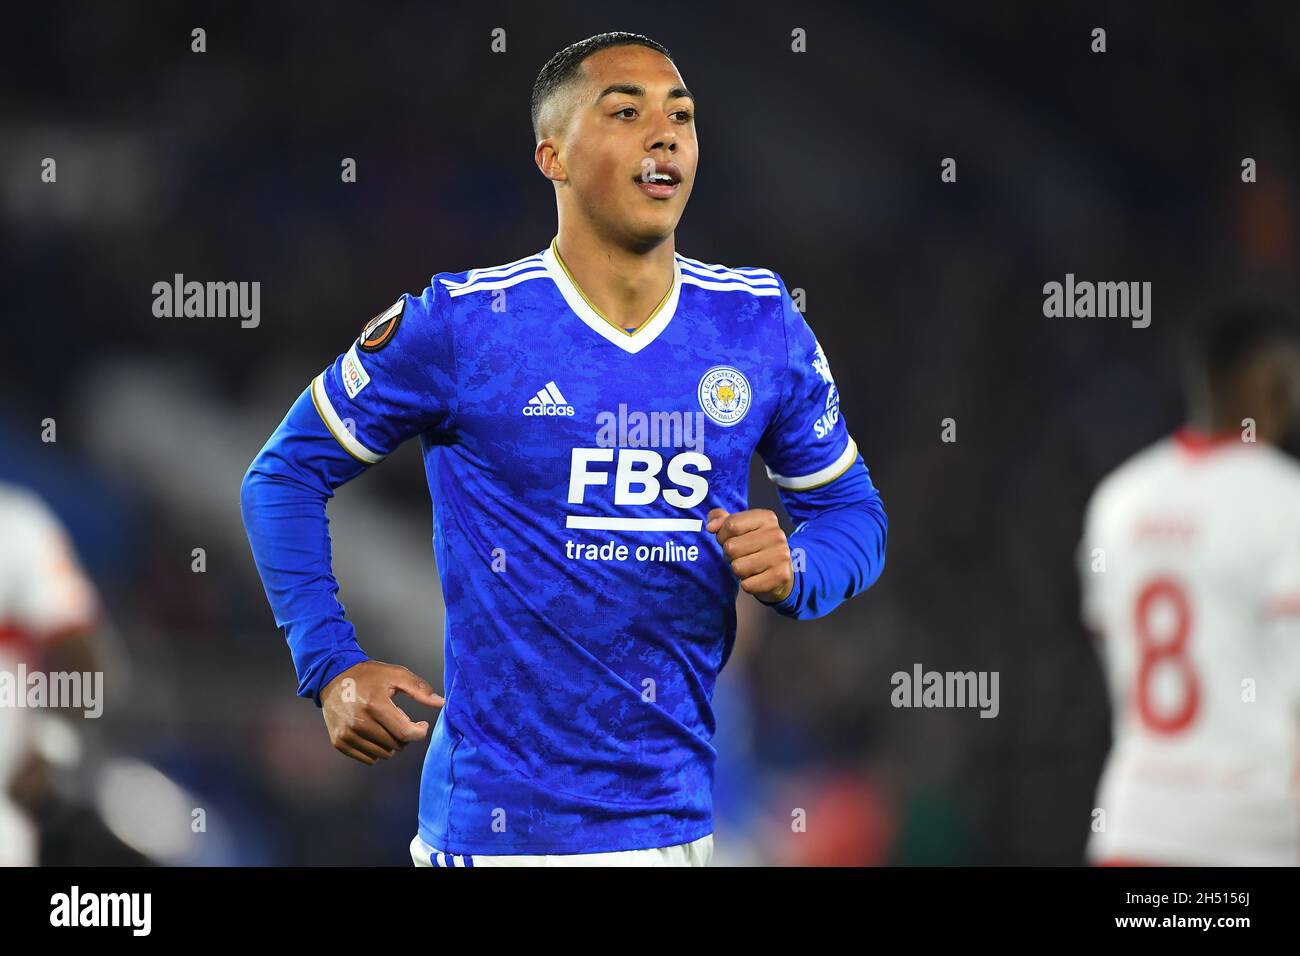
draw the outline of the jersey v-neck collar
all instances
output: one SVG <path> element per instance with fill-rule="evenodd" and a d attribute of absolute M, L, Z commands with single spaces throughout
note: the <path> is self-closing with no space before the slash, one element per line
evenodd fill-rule
<path fill-rule="evenodd" d="M 631 354 L 637 353 L 654 341 L 674 317 L 677 308 L 682 283 L 680 265 L 675 255 L 673 262 L 674 273 L 672 285 L 650 316 L 631 333 L 606 319 L 579 288 L 558 254 L 557 239 L 553 240 L 541 256 L 546 269 L 572 311 L 585 324 L 611 343 Z"/>

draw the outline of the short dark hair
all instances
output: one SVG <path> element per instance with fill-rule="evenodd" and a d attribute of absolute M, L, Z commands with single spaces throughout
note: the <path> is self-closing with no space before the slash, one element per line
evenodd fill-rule
<path fill-rule="evenodd" d="M 1281 305 L 1270 301 L 1251 299 L 1235 299 L 1212 306 L 1194 326 L 1183 346 L 1186 370 L 1193 380 L 1215 385 L 1224 382 L 1265 347 L 1285 342 L 1300 343 L 1300 330 L 1293 315 Z"/>
<path fill-rule="evenodd" d="M 582 62 L 595 53 L 611 47 L 626 45 L 640 45 L 658 51 L 671 61 L 671 54 L 664 46 L 644 35 L 627 32 L 616 31 L 598 34 L 565 47 L 549 59 L 539 73 L 533 85 L 531 97 L 531 118 L 535 141 L 541 139 L 539 120 L 544 103 L 556 92 L 578 76 Z"/>

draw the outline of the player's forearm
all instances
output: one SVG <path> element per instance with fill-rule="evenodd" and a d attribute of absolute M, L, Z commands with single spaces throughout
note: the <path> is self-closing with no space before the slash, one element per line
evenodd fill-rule
<path fill-rule="evenodd" d="M 277 625 L 284 628 L 299 680 L 298 694 L 319 701 L 319 692 L 333 677 L 367 657 L 357 643 L 354 630 L 337 599 L 338 582 L 333 576 L 326 504 L 334 489 L 364 469 L 330 437 L 305 390 L 250 466 L 241 484 L 241 511 L 254 559 Z"/>
<path fill-rule="evenodd" d="M 794 588 L 787 599 L 771 606 L 785 616 L 800 619 L 820 618 L 876 582 L 884 567 L 888 521 L 882 503 L 860 455 L 844 475 L 822 488 L 796 492 L 781 490 L 782 501 L 796 526 L 788 541 L 795 560 Z"/>

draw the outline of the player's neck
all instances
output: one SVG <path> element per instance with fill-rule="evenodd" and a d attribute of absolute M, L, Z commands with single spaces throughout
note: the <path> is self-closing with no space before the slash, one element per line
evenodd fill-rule
<path fill-rule="evenodd" d="M 1187 428 L 1199 434 L 1209 436 L 1219 435 L 1230 430 L 1240 431 L 1240 425 L 1234 426 L 1234 417 L 1224 413 L 1223 409 L 1209 409 L 1203 408 L 1196 410 L 1187 417 Z"/>
<path fill-rule="evenodd" d="M 586 298 L 606 320 L 621 328 L 636 327 L 644 323 L 667 297 L 674 280 L 674 239 L 672 235 L 651 250 L 635 251 L 621 247 L 585 229 L 566 228 L 562 221 L 557 238 L 556 248 L 563 265 Z"/>

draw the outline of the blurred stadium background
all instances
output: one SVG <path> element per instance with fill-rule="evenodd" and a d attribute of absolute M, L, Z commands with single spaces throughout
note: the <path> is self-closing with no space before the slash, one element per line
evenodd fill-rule
<path fill-rule="evenodd" d="M 420 292 L 433 273 L 509 261 L 541 249 L 555 232 L 553 192 L 532 165 L 527 93 L 541 63 L 566 43 L 612 28 L 643 32 L 666 44 L 698 100 L 701 172 L 678 236 L 678 251 L 706 261 L 771 267 L 799 289 L 837 377 L 845 415 L 884 498 L 891 522 L 887 570 L 873 590 L 824 619 L 795 625 L 743 599 L 742 635 L 718 689 L 717 863 L 862 864 L 1079 864 L 1110 728 L 1102 676 L 1078 616 L 1073 560 L 1085 498 L 1099 476 L 1182 421 L 1173 342 L 1206 297 L 1227 288 L 1295 295 L 1300 74 L 1300 7 L 1283 4 L 657 4 L 641 8 L 396 4 L 382 10 L 330 2 L 285 4 L 27 4 L 7 13 L 0 58 L 0 285 L 10 330 L 0 396 L 0 479 L 36 488 L 66 524 L 107 608 L 108 706 L 78 746 L 47 744 L 50 771 L 40 810 L 43 863 L 408 864 L 422 749 L 367 769 L 330 749 L 317 707 L 294 696 L 295 676 L 255 572 L 238 512 L 242 472 L 302 388 L 400 291 Z M 341 491 L 329 508 L 341 597 L 370 655 L 405 664 L 441 687 L 441 600 L 430 544 L 430 508 L 418 451 L 412 444 Z M 1153 323 L 1042 317 L 1042 285 L 1065 276 L 1153 282 Z M 1000 715 L 890 707 L 891 673 L 925 668 L 1000 672 Z M 178 273 L 201 280 L 261 282 L 261 320 L 154 318 L 152 285 Z M 780 508 L 756 462 L 751 505 Z M 958 160 L 958 183 L 939 182 L 942 158 Z M 58 184 L 40 182 L 42 158 L 57 158 Z M 1090 53 L 1090 30 L 1107 29 L 1108 53 Z M 794 807 L 807 809 L 809 833 L 790 833 Z M 190 53 L 191 28 L 207 30 L 207 53 Z M 207 832 L 191 833 L 190 807 L 206 809 Z M 791 29 L 807 30 L 807 53 L 790 53 Z M 1258 183 L 1242 184 L 1240 162 L 1258 160 Z M 340 183 L 343 158 L 357 159 L 358 182 Z M 957 442 L 939 441 L 943 418 L 957 420 Z M 40 440 L 45 418 L 57 422 L 57 443 Z M 191 571 L 193 548 L 206 550 L 206 572 Z M 491 52 L 495 27 L 506 30 L 506 53 Z"/>

